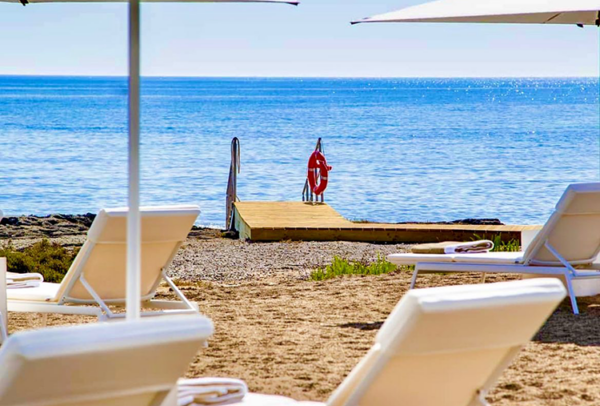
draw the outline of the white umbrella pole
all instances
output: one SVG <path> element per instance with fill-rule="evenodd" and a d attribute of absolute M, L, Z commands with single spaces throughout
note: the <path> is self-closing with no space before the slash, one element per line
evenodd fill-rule
<path fill-rule="evenodd" d="M 128 165 L 129 177 L 127 231 L 127 287 L 126 308 L 127 320 L 134 320 L 140 318 L 141 286 L 141 231 L 139 186 L 140 180 L 139 146 L 140 122 L 140 7 L 139 0 L 129 0 L 129 142 L 128 146 L 129 156 Z"/>

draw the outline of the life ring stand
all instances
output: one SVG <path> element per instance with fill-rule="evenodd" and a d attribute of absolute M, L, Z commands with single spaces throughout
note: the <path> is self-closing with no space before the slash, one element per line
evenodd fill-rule
<path fill-rule="evenodd" d="M 307 177 L 311 191 L 317 196 L 322 195 L 326 189 L 328 184 L 328 174 L 332 167 L 327 165 L 325 156 L 319 151 L 315 150 L 311 155 L 308 162 L 308 170 Z M 316 175 L 318 170 L 319 176 Z"/>

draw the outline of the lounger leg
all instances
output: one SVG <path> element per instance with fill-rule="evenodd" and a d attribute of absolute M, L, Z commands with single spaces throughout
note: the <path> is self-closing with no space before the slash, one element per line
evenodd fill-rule
<path fill-rule="evenodd" d="M 485 398 L 485 393 L 481 392 L 478 392 L 468 406 L 490 406 L 490 405 Z"/>
<path fill-rule="evenodd" d="M 411 281 L 410 288 L 408 289 L 414 289 L 416 284 L 416 280 L 418 275 L 418 265 L 415 265 L 415 269 L 413 273 L 413 275 Z"/>
<path fill-rule="evenodd" d="M 486 280 L 486 274 L 484 271 L 482 274 L 481 284 L 485 284 Z"/>
<path fill-rule="evenodd" d="M 48 321 L 48 313 L 43 313 L 41 314 L 42 318 L 41 320 L 41 324 L 43 327 L 47 327 Z"/>
<path fill-rule="evenodd" d="M 578 315 L 579 313 L 578 305 L 577 303 L 577 299 L 573 288 L 571 275 L 566 273 L 565 278 L 567 284 L 567 288 L 571 303 L 574 315 Z"/>
<path fill-rule="evenodd" d="M 109 318 L 113 316 L 113 313 L 107 305 L 93 288 L 87 281 L 82 273 L 79 277 L 79 281 L 90 294 L 94 299 L 102 310 L 103 313 Z M 101 321 L 100 314 L 98 317 L 99 321 Z"/>
<path fill-rule="evenodd" d="M 170 391 L 166 393 L 162 393 L 158 394 L 151 404 L 151 406 L 178 406 L 177 391 L 177 384 L 175 387 Z"/>
<path fill-rule="evenodd" d="M 479 390 L 468 405 L 469 406 L 490 406 L 490 405 L 485 398 L 487 394 L 487 391 Z"/>
<path fill-rule="evenodd" d="M 3 322 L 1 322 L 0 325 L 0 336 L 3 344 L 7 339 L 8 337 L 7 325 Z M 0 318 L 4 318 L 3 314 L 0 314 Z"/>

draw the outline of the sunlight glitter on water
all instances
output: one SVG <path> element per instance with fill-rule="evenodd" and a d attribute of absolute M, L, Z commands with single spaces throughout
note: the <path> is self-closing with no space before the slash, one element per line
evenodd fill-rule
<path fill-rule="evenodd" d="M 229 143 L 235 135 L 242 143 L 242 169 L 238 193 L 242 200 L 300 200 L 308 157 L 318 137 L 323 137 L 328 161 L 333 167 L 325 200 L 347 218 L 377 221 L 439 221 L 470 217 L 499 218 L 506 223 L 543 224 L 568 183 L 599 180 L 599 116 L 597 79 L 150 79 L 143 81 L 142 130 L 142 204 L 195 203 L 202 207 L 201 224 L 223 225 L 224 220 L 225 192 L 229 167 Z M 92 213 L 102 207 L 126 204 L 126 80 L 119 78 L 70 78 L 0 77 L 0 159 L 1 208 L 8 214 Z"/>

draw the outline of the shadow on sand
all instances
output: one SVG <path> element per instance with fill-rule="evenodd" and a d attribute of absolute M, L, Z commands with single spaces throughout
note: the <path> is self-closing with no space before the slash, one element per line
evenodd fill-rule
<path fill-rule="evenodd" d="M 578 299 L 580 315 L 573 315 L 569 300 L 564 300 L 559 307 L 540 330 L 533 339 L 533 341 L 543 343 L 568 343 L 583 346 L 600 346 L 600 297 L 593 298 L 582 298 Z M 380 329 L 384 322 L 371 322 L 367 323 L 355 322 L 336 325 L 336 327 L 343 328 L 349 328 L 367 331 Z"/>
<path fill-rule="evenodd" d="M 591 298 L 579 298 L 578 300 L 580 315 L 573 315 L 569 300 L 564 301 L 535 336 L 533 341 L 544 343 L 569 343 L 581 346 L 600 346 L 600 297 L 595 297 Z"/>
<path fill-rule="evenodd" d="M 360 330 L 367 330 L 365 331 L 374 330 L 379 330 L 383 324 L 383 322 L 362 323 L 356 322 L 358 323 L 349 323 L 341 324 L 337 325 L 337 327 L 344 328 L 352 328 Z"/>

